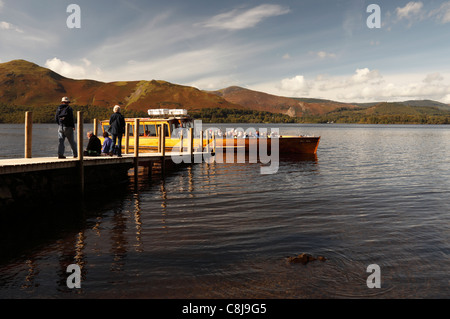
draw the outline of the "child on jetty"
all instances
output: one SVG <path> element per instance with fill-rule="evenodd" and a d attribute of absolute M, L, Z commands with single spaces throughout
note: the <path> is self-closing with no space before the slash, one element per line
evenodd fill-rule
<path fill-rule="evenodd" d="M 106 132 L 103 133 L 104 141 L 102 148 L 102 156 L 112 155 L 110 153 L 111 146 L 112 144 L 112 140 L 109 136 L 108 132 L 104 131 Z"/>

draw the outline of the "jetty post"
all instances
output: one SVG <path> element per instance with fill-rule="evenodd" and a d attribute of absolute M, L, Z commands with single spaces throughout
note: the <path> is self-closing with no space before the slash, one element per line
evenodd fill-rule
<path fill-rule="evenodd" d="M 164 123 L 159 127 L 158 128 L 158 137 L 159 135 L 158 144 L 158 152 L 161 153 L 162 158 L 161 159 L 161 172 L 162 176 L 164 176 L 165 168 L 165 150 L 166 146 L 165 135 L 166 130 L 165 129 L 165 123 Z"/>
<path fill-rule="evenodd" d="M 33 112 L 29 111 L 25 113 L 25 158 L 30 159 L 28 158 L 32 158 L 32 136 L 33 116 Z"/>
<path fill-rule="evenodd" d="M 134 132 L 134 168 L 135 180 L 137 184 L 138 173 L 139 159 L 139 129 L 140 121 L 139 119 L 135 119 Z"/>
<path fill-rule="evenodd" d="M 199 152 L 203 153 L 203 145 L 204 131 L 200 131 L 199 147 L 198 150 Z"/>
<path fill-rule="evenodd" d="M 209 153 L 210 153 L 210 144 L 209 146 L 210 140 L 209 136 L 209 132 L 207 129 L 206 134 L 206 152 Z"/>
<path fill-rule="evenodd" d="M 83 195 L 85 190 L 84 175 L 84 166 L 83 159 L 84 161 L 83 144 L 83 112 L 81 111 L 77 111 L 77 141 L 78 163 L 79 174 L 80 186 L 80 190 L 82 197 Z"/>
<path fill-rule="evenodd" d="M 182 153 L 184 149 L 184 144 L 183 146 L 184 141 L 183 130 L 181 130 L 180 141 L 180 153 Z"/>
<path fill-rule="evenodd" d="M 98 119 L 94 118 L 93 123 L 93 134 L 96 136 L 98 136 Z"/>
<path fill-rule="evenodd" d="M 158 153 L 162 153 L 162 130 L 161 126 L 157 126 L 157 130 L 158 142 L 157 147 L 158 145 L 157 151 Z"/>
<path fill-rule="evenodd" d="M 157 148 L 157 153 L 161 153 L 162 156 L 163 150 L 163 140 L 162 133 L 161 135 L 162 130 L 161 126 L 157 126 L 157 135 L 158 139 Z M 152 174 L 153 162 L 150 162 L 149 165 L 148 175 L 150 178 Z M 161 164 L 161 171 L 163 168 L 164 163 L 164 159 L 163 157 Z"/>
<path fill-rule="evenodd" d="M 191 164 L 193 162 L 194 146 L 194 128 L 190 128 L 189 131 L 189 137 L 188 152 L 191 160 Z"/>
<path fill-rule="evenodd" d="M 131 127 L 129 123 L 126 123 L 125 132 L 125 148 L 124 153 L 127 154 L 129 153 L 129 143 L 130 127 Z"/>

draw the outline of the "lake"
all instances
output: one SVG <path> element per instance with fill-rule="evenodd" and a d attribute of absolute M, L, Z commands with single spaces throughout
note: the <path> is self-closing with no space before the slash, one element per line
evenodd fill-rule
<path fill-rule="evenodd" d="M 17 255 L 2 258 L 0 265 L 0 298 L 200 298 L 223 299 L 260 298 L 264 299 L 357 298 L 449 298 L 450 289 L 450 126 L 391 125 L 203 124 L 204 127 L 234 128 L 279 128 L 281 134 L 299 134 L 322 136 L 316 158 L 283 158 L 276 174 L 261 175 L 260 164 L 206 163 L 186 165 L 168 173 L 166 178 L 141 176 L 137 189 L 132 181 L 124 191 L 98 195 L 99 202 L 87 202 L 80 213 L 53 225 L 47 225 L 44 232 L 17 248 Z M 1 146 L 0 158 L 23 157 L 23 125 L 1 124 L 0 128 Z M 34 125 L 33 156 L 56 156 L 58 142 L 56 125 Z M 81 289 L 69 289 L 66 284 L 68 264 L 79 264 L 82 275 Z M 286 258 L 303 253 L 325 257 L 327 261 L 314 261 L 305 265 L 288 263 Z M 368 265 L 378 264 L 382 288 L 367 288 Z M 13 234 L 2 234 L 2 243 L 14 247 L 19 239 Z M 21 219 L 13 228 L 29 230 L 40 226 Z M 72 210 L 68 193 L 68 207 L 57 208 L 63 215 Z"/>

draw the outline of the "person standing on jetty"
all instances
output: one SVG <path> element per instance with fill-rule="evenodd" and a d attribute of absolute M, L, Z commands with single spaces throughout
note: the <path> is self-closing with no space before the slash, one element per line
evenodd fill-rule
<path fill-rule="evenodd" d="M 110 151 L 111 157 L 114 153 L 115 146 L 117 141 L 117 153 L 118 157 L 122 157 L 121 153 L 122 145 L 122 137 L 125 132 L 125 120 L 123 116 L 120 112 L 121 109 L 119 105 L 115 105 L 113 109 L 114 113 L 111 115 L 109 123 L 110 125 L 109 132 L 112 138 L 112 143 Z"/>
<path fill-rule="evenodd" d="M 58 159 L 65 159 L 64 153 L 65 151 L 65 139 L 67 138 L 71 147 L 74 158 L 78 158 L 77 145 L 74 139 L 75 124 L 74 121 L 73 110 L 70 106 L 70 101 L 67 97 L 63 97 L 61 101 L 61 105 L 57 109 L 55 116 L 55 122 L 59 125 L 58 132 L 59 143 L 58 150 Z"/>

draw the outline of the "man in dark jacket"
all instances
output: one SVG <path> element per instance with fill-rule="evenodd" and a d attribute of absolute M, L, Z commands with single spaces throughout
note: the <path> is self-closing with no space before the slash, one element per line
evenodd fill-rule
<path fill-rule="evenodd" d="M 65 148 L 65 139 L 67 138 L 71 147 L 74 158 L 78 158 L 77 145 L 74 139 L 75 124 L 74 122 L 73 109 L 69 106 L 70 100 L 66 97 L 62 97 L 62 104 L 58 108 L 55 115 L 55 122 L 59 125 L 58 132 L 59 143 L 58 152 L 58 158 L 63 159 L 67 158 L 64 156 Z"/>
<path fill-rule="evenodd" d="M 100 139 L 95 135 L 94 135 L 92 131 L 87 132 L 87 136 L 89 140 L 86 150 L 84 153 L 84 155 L 89 156 L 100 156 L 101 154 L 102 145 Z"/>
<path fill-rule="evenodd" d="M 118 157 L 122 157 L 121 153 L 122 145 L 122 137 L 125 132 L 125 120 L 123 116 L 120 112 L 120 106 L 116 105 L 113 110 L 115 112 L 111 115 L 109 123 L 110 125 L 109 132 L 113 141 L 111 146 L 110 155 L 114 154 L 114 150 L 116 149 L 116 141 L 117 143 L 117 153 Z"/>

